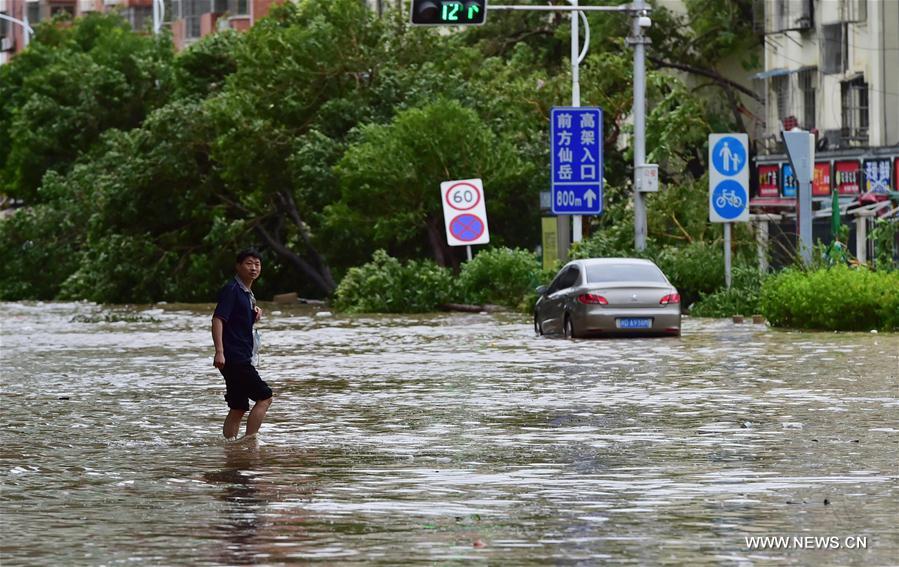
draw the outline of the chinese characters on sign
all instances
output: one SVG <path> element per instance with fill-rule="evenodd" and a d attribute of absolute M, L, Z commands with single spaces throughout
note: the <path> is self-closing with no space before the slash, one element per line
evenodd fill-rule
<path fill-rule="evenodd" d="M 779 197 L 779 179 L 780 169 L 779 165 L 760 165 L 758 169 L 759 175 L 759 186 L 758 197 Z"/>
<path fill-rule="evenodd" d="M 844 161 L 835 161 L 834 166 L 835 187 L 839 195 L 855 195 L 859 193 L 859 187 L 860 165 L 858 161 L 854 160 L 846 160 Z"/>
<path fill-rule="evenodd" d="M 557 214 L 589 214 L 596 215 L 602 213 L 603 167 L 602 136 L 602 109 L 589 107 L 577 108 L 556 107 L 552 109 L 551 117 L 552 211 Z"/>
<path fill-rule="evenodd" d="M 873 193 L 886 193 L 891 191 L 890 159 L 881 159 L 865 160 L 864 164 L 865 182 L 865 191 Z"/>
<path fill-rule="evenodd" d="M 812 196 L 826 196 L 831 194 L 831 169 L 830 162 L 817 162 L 814 167 L 812 185 Z"/>

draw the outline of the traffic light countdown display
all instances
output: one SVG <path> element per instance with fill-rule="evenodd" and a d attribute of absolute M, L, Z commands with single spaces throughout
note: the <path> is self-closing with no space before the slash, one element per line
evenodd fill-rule
<path fill-rule="evenodd" d="M 419 25 L 471 25 L 484 24 L 486 17 L 486 8 L 487 0 L 412 0 L 412 24 Z"/>

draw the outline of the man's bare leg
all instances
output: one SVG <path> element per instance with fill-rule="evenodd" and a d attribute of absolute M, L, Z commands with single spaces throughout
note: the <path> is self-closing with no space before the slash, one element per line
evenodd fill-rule
<path fill-rule="evenodd" d="M 223 429 L 223 434 L 225 438 L 232 439 L 237 437 L 242 419 L 245 412 L 242 410 L 231 409 L 228 414 L 224 422 Z"/>
<path fill-rule="evenodd" d="M 249 437 L 255 435 L 258 431 L 269 407 L 272 401 L 272 398 L 267 398 L 269 399 L 257 401 L 250 412 L 247 422 L 246 432 L 245 436 Z"/>

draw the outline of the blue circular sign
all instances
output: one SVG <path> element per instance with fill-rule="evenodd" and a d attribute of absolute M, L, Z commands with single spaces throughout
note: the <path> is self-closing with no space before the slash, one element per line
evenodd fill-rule
<path fill-rule="evenodd" d="M 716 186 L 712 193 L 711 200 L 713 209 L 718 216 L 729 220 L 739 217 L 744 211 L 747 205 L 747 195 L 745 190 L 741 184 L 733 180 L 724 180 Z"/>
<path fill-rule="evenodd" d="M 712 151 L 712 160 L 714 168 L 721 174 L 727 176 L 733 176 L 738 174 L 746 165 L 747 158 L 745 149 L 741 141 L 731 136 L 727 136 L 720 139 L 715 145 Z"/>
<path fill-rule="evenodd" d="M 457 239 L 464 242 L 471 242 L 478 239 L 483 235 L 485 228 L 483 221 L 477 216 L 472 214 L 461 214 L 451 220 L 450 225 L 450 233 Z"/>

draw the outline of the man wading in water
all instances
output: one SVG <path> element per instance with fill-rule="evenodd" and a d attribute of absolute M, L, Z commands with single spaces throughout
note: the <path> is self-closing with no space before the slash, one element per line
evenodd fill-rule
<path fill-rule="evenodd" d="M 272 400 L 272 391 L 260 377 L 255 367 L 258 345 L 256 341 L 253 326 L 261 317 L 262 311 L 256 304 L 255 298 L 250 288 L 261 272 L 261 257 L 254 249 L 247 249 L 237 254 L 235 278 L 221 289 L 212 321 L 212 333 L 215 349 L 214 366 L 220 370 L 226 382 L 225 398 L 230 409 L 223 426 L 223 434 L 229 440 L 236 440 L 243 416 L 249 409 L 249 399 L 256 401 L 247 421 L 245 439 L 255 438 Z"/>

